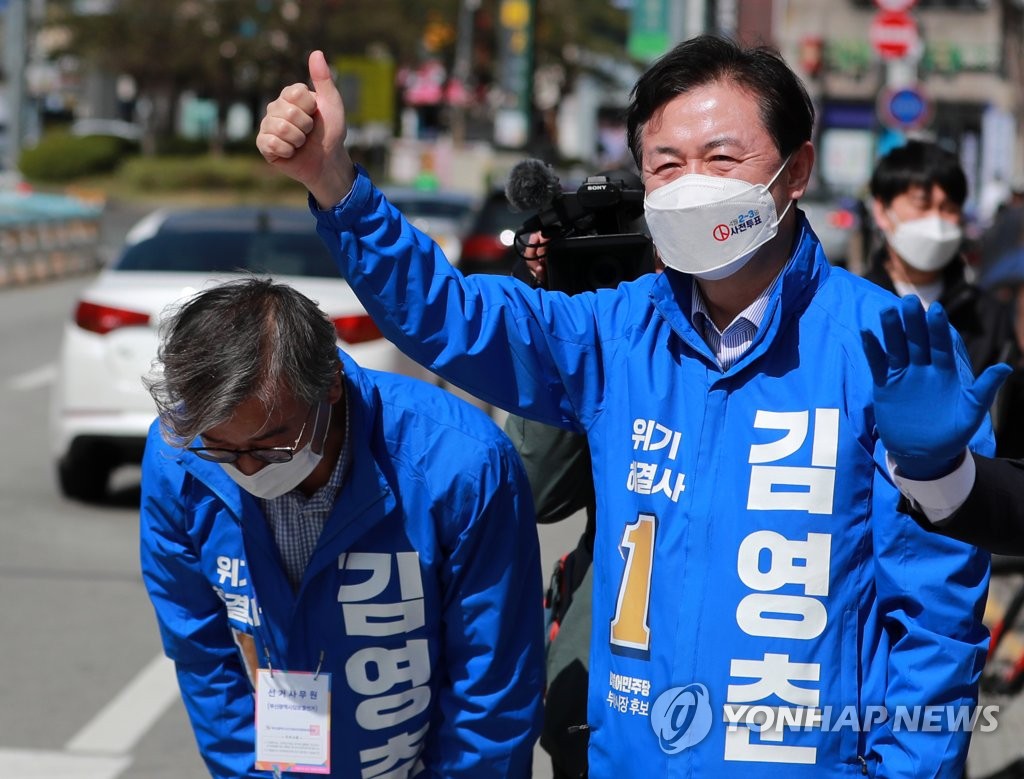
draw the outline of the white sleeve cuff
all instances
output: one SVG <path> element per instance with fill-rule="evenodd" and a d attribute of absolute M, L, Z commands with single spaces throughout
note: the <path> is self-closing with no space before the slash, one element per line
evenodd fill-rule
<path fill-rule="evenodd" d="M 918 481 L 901 476 L 891 456 L 887 453 L 886 458 L 887 467 L 898 489 L 907 498 L 933 523 L 940 522 L 955 513 L 965 502 L 974 485 L 976 474 L 976 465 L 969 450 L 960 464 L 951 474 L 931 481 Z"/>

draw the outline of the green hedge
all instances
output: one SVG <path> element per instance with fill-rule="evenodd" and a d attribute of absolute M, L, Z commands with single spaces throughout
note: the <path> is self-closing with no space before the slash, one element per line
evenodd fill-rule
<path fill-rule="evenodd" d="M 124 184 L 141 191 L 220 190 L 244 190 L 258 192 L 281 192 L 296 189 L 299 185 L 272 169 L 259 156 L 248 155 L 236 157 L 156 157 L 152 158 L 134 157 L 125 161 L 117 174 Z"/>
<path fill-rule="evenodd" d="M 186 138 L 179 136 L 164 136 L 156 138 L 156 156 L 165 157 L 200 157 L 208 155 L 211 150 L 211 140 L 204 138 Z M 225 141 L 223 145 L 223 152 L 229 156 L 246 156 L 255 157 L 259 156 L 255 141 L 256 135 L 251 135 L 243 138 Z"/>
<path fill-rule="evenodd" d="M 115 137 L 101 136 L 91 136 L 77 137 L 62 133 L 46 135 L 36 146 L 24 149 L 20 154 L 18 166 L 22 174 L 31 181 L 50 182 L 67 182 L 82 177 L 114 171 L 124 156 L 131 151 L 131 144 Z"/>

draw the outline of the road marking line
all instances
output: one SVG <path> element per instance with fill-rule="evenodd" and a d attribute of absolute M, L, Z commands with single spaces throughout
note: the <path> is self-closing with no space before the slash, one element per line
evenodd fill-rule
<path fill-rule="evenodd" d="M 136 743 L 156 722 L 171 705 L 180 698 L 173 663 L 162 654 L 155 658 L 75 735 L 65 746 L 65 751 L 113 755 L 128 755 Z"/>
<path fill-rule="evenodd" d="M 57 777 L 64 779 L 117 779 L 130 765 L 131 759 L 127 757 L 90 757 L 50 752 L 13 749 L 0 749 L 0 763 L 5 779 L 53 779 Z"/>
<path fill-rule="evenodd" d="M 55 363 L 51 363 L 41 367 L 21 374 L 12 378 L 8 382 L 8 386 L 14 390 L 23 391 L 28 391 L 38 389 L 53 383 L 57 375 L 57 367 Z"/>

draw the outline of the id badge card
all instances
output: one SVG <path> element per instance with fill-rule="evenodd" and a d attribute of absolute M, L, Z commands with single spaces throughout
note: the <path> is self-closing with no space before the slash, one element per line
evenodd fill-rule
<path fill-rule="evenodd" d="M 255 769 L 264 771 L 321 774 L 330 774 L 330 674 L 258 669 L 255 722 L 256 728 L 256 754 Z"/>

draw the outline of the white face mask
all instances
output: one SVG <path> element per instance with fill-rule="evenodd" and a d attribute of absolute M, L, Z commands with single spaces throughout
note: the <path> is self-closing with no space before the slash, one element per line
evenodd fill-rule
<path fill-rule="evenodd" d="M 319 431 L 320 405 L 318 406 L 310 442 L 303 448 L 295 452 L 290 461 L 279 463 L 268 463 L 251 475 L 247 475 L 238 469 L 235 464 L 220 464 L 227 475 L 242 488 L 256 497 L 266 499 L 273 499 L 281 496 L 294 489 L 307 478 L 321 461 L 330 423 L 332 407 L 328 406 L 327 422 L 323 429 L 319 453 L 313 452 L 312 443 Z"/>
<path fill-rule="evenodd" d="M 915 269 L 927 272 L 939 270 L 948 264 L 955 255 L 962 242 L 962 230 L 958 225 L 935 214 L 925 217 L 898 223 L 896 229 L 886 235 L 887 241 L 894 251 L 908 264 Z"/>
<path fill-rule="evenodd" d="M 787 205 L 781 216 L 777 216 L 774 200 L 768 191 L 788 162 L 789 157 L 767 184 L 751 184 L 742 180 L 698 174 L 686 174 L 650 192 L 645 198 L 645 217 L 650 234 L 662 260 L 666 266 L 702 279 L 715 280 L 730 276 L 746 265 L 760 247 L 776 235 L 779 223 L 793 203 Z"/>

